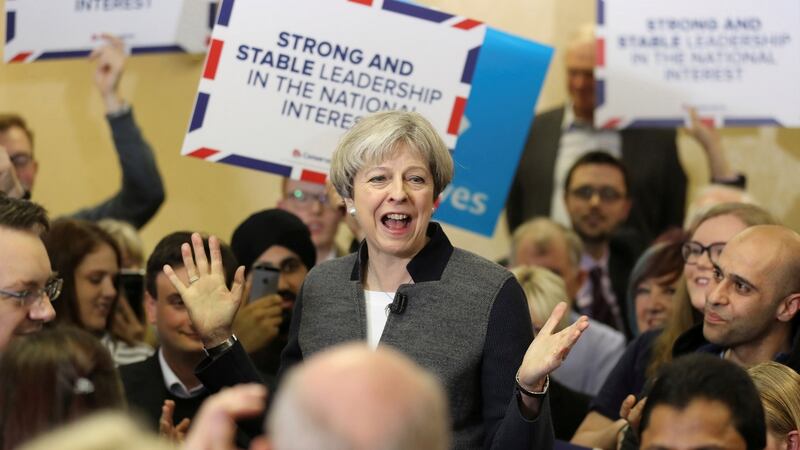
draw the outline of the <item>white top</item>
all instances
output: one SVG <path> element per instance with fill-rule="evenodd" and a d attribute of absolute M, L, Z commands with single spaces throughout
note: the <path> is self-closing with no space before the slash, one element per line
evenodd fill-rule
<path fill-rule="evenodd" d="M 568 227 L 572 226 L 564 202 L 564 184 L 568 171 L 577 160 L 588 152 L 595 150 L 607 150 L 613 157 L 621 158 L 621 141 L 619 133 L 615 130 L 594 129 L 591 124 L 576 120 L 571 103 L 565 106 L 564 118 L 562 124 L 562 135 L 559 142 L 559 147 L 555 163 L 550 217 L 555 221 Z"/>
<path fill-rule="evenodd" d="M 109 333 L 105 333 L 100 339 L 100 342 L 109 350 L 116 367 L 131 364 L 142 361 L 153 355 L 154 351 L 152 347 L 144 343 L 137 343 L 133 347 L 121 340 L 114 339 Z"/>
<path fill-rule="evenodd" d="M 376 349 L 385 327 L 389 312 L 388 307 L 393 301 L 395 294 L 394 292 L 373 291 L 365 290 L 367 328 L 367 342 L 370 348 Z"/>
<path fill-rule="evenodd" d="M 170 393 L 179 398 L 186 399 L 195 397 L 203 393 L 205 388 L 202 384 L 190 389 L 185 386 L 171 368 L 164 358 L 162 349 L 159 348 L 158 355 L 164 382 L 166 387 Z"/>

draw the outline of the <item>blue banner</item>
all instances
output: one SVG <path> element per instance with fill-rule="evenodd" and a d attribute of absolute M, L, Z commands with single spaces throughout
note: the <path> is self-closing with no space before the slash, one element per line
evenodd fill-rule
<path fill-rule="evenodd" d="M 433 219 L 487 236 L 492 236 L 506 200 L 533 118 L 535 108 L 553 52 L 552 48 L 487 27 L 486 35 L 472 80 L 472 88 L 466 108 L 464 119 L 469 127 L 459 136 L 454 154 L 455 174 L 453 181 L 443 193 Z"/>

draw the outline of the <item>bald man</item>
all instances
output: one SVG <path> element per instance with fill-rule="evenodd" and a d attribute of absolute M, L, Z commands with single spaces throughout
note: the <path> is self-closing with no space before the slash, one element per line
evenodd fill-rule
<path fill-rule="evenodd" d="M 706 299 L 703 324 L 690 330 L 679 338 L 675 345 L 675 354 L 697 351 L 713 353 L 745 367 L 772 360 L 785 364 L 796 371 L 800 371 L 800 256 L 800 235 L 785 227 L 777 225 L 762 225 L 748 228 L 737 235 L 727 243 L 715 266 L 714 283 Z"/>
<path fill-rule="evenodd" d="M 595 83 L 593 72 L 596 60 L 594 30 L 587 25 L 576 32 L 565 50 L 564 58 L 569 99 L 568 104 L 537 115 L 534 120 L 509 195 L 506 207 L 507 220 L 511 231 L 528 219 L 535 216 L 548 216 L 568 227 L 570 223 L 564 204 L 564 182 L 569 168 L 583 155 L 594 150 L 604 150 L 623 161 L 629 172 L 633 205 L 626 223 L 629 228 L 636 230 L 644 242 L 648 242 L 670 226 L 682 226 L 684 214 L 686 193 L 686 176 L 679 162 L 674 129 L 627 129 L 619 131 L 594 127 Z"/>
<path fill-rule="evenodd" d="M 274 450 L 305 448 L 322 450 L 344 448 L 368 450 L 377 448 L 445 450 L 450 446 L 450 427 L 443 388 L 436 379 L 403 355 L 386 347 L 373 351 L 364 345 L 350 344 L 320 353 L 309 359 L 290 374 L 278 393 L 267 423 L 268 435 Z"/>

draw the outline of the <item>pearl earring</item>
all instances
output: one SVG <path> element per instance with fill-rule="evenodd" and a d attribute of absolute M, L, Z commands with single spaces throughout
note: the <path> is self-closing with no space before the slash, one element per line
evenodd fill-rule
<path fill-rule="evenodd" d="M 355 216 L 356 214 L 356 208 L 353 206 L 352 206 L 348 209 L 348 213 L 352 216 Z"/>

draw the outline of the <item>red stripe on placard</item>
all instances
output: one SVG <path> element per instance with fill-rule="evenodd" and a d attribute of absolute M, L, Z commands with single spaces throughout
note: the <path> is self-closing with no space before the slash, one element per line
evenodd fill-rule
<path fill-rule="evenodd" d="M 209 50 L 208 58 L 204 72 L 203 77 L 207 79 L 213 80 L 216 75 L 218 65 L 223 47 L 224 43 L 223 41 L 215 39 L 211 39 L 211 44 Z"/>
<path fill-rule="evenodd" d="M 324 173 L 307 170 L 303 169 L 301 173 L 300 181 L 306 181 L 320 184 L 324 184 L 326 180 L 326 174 Z"/>
<path fill-rule="evenodd" d="M 466 103 L 466 98 L 461 97 L 457 97 L 454 104 L 447 132 L 452 135 L 457 135 L 459 130 L 459 126 L 465 109 Z"/>
<path fill-rule="evenodd" d="M 368 6 L 372 6 L 373 0 L 348 0 L 351 2 L 360 4 Z"/>
<path fill-rule="evenodd" d="M 472 19 L 466 19 L 462 21 L 457 23 L 452 27 L 459 29 L 466 30 L 468 30 L 474 28 L 482 24 L 482 22 Z"/>
<path fill-rule="evenodd" d="M 601 128 L 606 129 L 613 129 L 617 127 L 622 121 L 622 119 L 618 117 L 614 118 L 612 118 L 607 121 L 603 124 Z"/>
<path fill-rule="evenodd" d="M 31 52 L 22 52 L 15 56 L 9 61 L 12 63 L 16 63 L 23 62 L 33 53 Z"/>
<path fill-rule="evenodd" d="M 218 153 L 220 151 L 209 148 L 203 147 L 187 154 L 189 156 L 201 159 L 205 159 Z"/>
<path fill-rule="evenodd" d="M 713 117 L 701 117 L 700 120 L 701 123 L 710 128 L 715 128 L 715 121 Z"/>
<path fill-rule="evenodd" d="M 605 62 L 604 59 L 605 53 L 604 51 L 605 47 L 603 38 L 598 38 L 596 41 L 596 67 L 604 67 Z"/>

